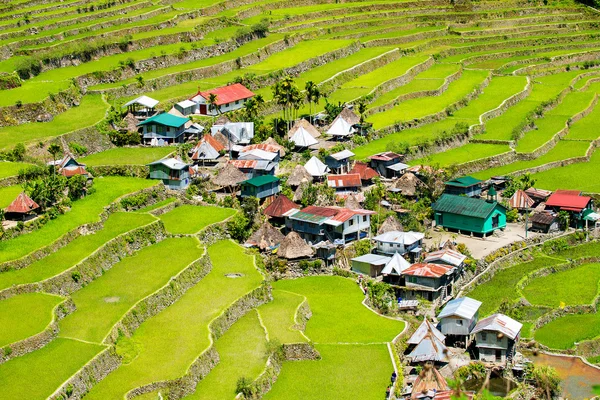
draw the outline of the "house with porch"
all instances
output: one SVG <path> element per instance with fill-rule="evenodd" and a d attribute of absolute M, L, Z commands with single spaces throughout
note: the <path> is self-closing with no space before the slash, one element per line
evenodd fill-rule
<path fill-rule="evenodd" d="M 593 201 L 591 197 L 582 195 L 581 191 L 571 190 L 556 190 L 547 200 L 545 204 L 546 210 L 556 213 L 563 211 L 567 212 L 570 217 L 570 225 L 576 228 L 581 228 L 585 227 L 584 217 L 589 210 L 593 211 Z"/>
<path fill-rule="evenodd" d="M 453 195 L 461 195 L 469 197 L 479 197 L 482 191 L 481 184 L 483 181 L 477 179 L 470 176 L 464 176 L 445 182 L 445 193 Z"/>
<path fill-rule="evenodd" d="M 328 240 L 335 244 L 344 244 L 349 242 L 367 237 L 370 231 L 370 219 L 374 212 L 367 210 L 355 210 L 339 207 L 329 207 L 309 206 L 286 216 L 286 226 L 287 230 L 297 232 L 303 239 L 312 244 Z"/>
<path fill-rule="evenodd" d="M 390 151 L 376 154 L 370 157 L 370 166 L 383 177 L 388 178 L 392 178 L 400 176 L 405 173 L 406 169 L 410 166 L 401 162 L 404 158 L 404 156 Z"/>
<path fill-rule="evenodd" d="M 396 292 L 404 299 L 411 300 L 422 298 L 432 302 L 439 302 L 443 301 L 452 294 L 452 287 L 455 279 L 456 269 L 452 266 L 428 263 L 415 263 L 401 272 L 400 279 L 394 274 L 384 275 L 384 281 L 393 285 L 404 286 L 399 288 L 395 288 Z"/>
<path fill-rule="evenodd" d="M 163 159 L 153 162 L 148 165 L 150 171 L 149 178 L 162 180 L 163 184 L 170 189 L 178 190 L 182 190 L 188 187 L 190 182 L 190 165 L 174 158 L 169 158 L 167 159 Z"/>
<path fill-rule="evenodd" d="M 454 345 L 459 344 L 466 348 L 470 344 L 472 337 L 471 332 L 475 327 L 478 321 L 479 317 L 478 313 L 482 303 L 474 299 L 467 297 L 462 297 L 449 301 L 437 317 L 439 321 L 438 329 L 447 337 L 447 343 Z"/>
<path fill-rule="evenodd" d="M 148 118 L 156 114 L 156 107 L 159 101 L 144 95 L 127 102 L 121 108 L 127 108 L 128 112 L 138 119 L 143 119 Z"/>
<path fill-rule="evenodd" d="M 255 96 L 255 94 L 240 83 L 237 83 L 217 88 L 206 91 L 200 91 L 188 100 L 196 104 L 192 107 L 181 107 L 180 111 L 189 109 L 195 114 L 210 116 L 216 116 L 223 113 L 240 109 L 244 107 L 247 100 Z M 216 104 L 213 106 L 209 103 L 211 95 L 216 95 Z"/>
<path fill-rule="evenodd" d="M 350 159 L 352 157 L 356 154 L 348 150 L 344 150 L 339 152 L 328 155 L 325 159 L 325 163 L 330 169 L 333 173 L 338 174 L 344 174 L 349 172 L 351 168 Z"/>
<path fill-rule="evenodd" d="M 484 362 L 495 363 L 505 363 L 511 360 L 515 353 L 516 349 L 516 344 L 519 340 L 521 330 L 523 325 L 517 321 L 503 314 L 494 314 L 478 322 L 471 332 L 475 337 L 476 346 L 479 352 L 479 360 Z"/>
<path fill-rule="evenodd" d="M 183 118 L 167 113 L 162 113 L 151 117 L 140 123 L 137 125 L 142 127 L 143 144 L 164 145 L 184 142 L 184 132 L 186 128 L 186 124 L 191 121 L 187 118 Z"/>
<path fill-rule="evenodd" d="M 423 233 L 410 231 L 409 232 L 393 231 L 389 231 L 376 236 L 372 239 L 375 241 L 376 247 L 374 251 L 379 254 L 390 255 L 390 256 L 396 253 L 403 255 L 409 253 L 411 259 L 414 260 L 418 259 L 422 250 L 424 235 Z"/>
<path fill-rule="evenodd" d="M 270 198 L 276 195 L 280 192 L 280 184 L 279 186 L 280 179 L 271 175 L 263 175 L 241 182 L 241 197 L 255 197 L 261 200 Z"/>
<path fill-rule="evenodd" d="M 447 194 L 443 194 L 432 206 L 436 225 L 463 233 L 470 233 L 480 235 L 484 237 L 499 229 L 503 230 L 506 226 L 506 208 L 495 200 L 485 200 L 476 198 Z"/>

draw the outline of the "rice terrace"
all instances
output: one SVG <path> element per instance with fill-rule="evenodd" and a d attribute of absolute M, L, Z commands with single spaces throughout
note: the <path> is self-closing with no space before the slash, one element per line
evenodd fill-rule
<path fill-rule="evenodd" d="M 300 0 L 0 0 L 0 399 L 213 399 L 318 400 L 437 399 L 600 399 L 600 24 L 600 3 L 596 0 Z"/>

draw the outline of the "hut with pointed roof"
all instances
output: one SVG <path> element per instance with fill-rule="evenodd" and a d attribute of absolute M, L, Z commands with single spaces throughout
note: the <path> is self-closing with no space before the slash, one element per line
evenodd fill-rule
<path fill-rule="evenodd" d="M 447 383 L 445 379 L 435 367 L 433 362 L 427 362 L 423 365 L 423 369 L 413 384 L 411 399 L 442 399 L 437 395 L 447 392 L 453 393 Z"/>
<path fill-rule="evenodd" d="M 398 219 L 391 215 L 384 220 L 384 221 L 377 231 L 377 235 L 381 235 L 381 234 L 393 231 L 403 232 L 403 227 L 401 223 L 400 223 Z"/>
<path fill-rule="evenodd" d="M 263 213 L 269 217 L 273 221 L 279 223 L 284 223 L 285 217 L 295 210 L 299 210 L 300 206 L 291 201 L 288 197 L 280 193 L 265 209 Z"/>
<path fill-rule="evenodd" d="M 272 250 L 278 247 L 285 237 L 281 232 L 281 231 L 274 227 L 267 221 L 265 221 L 254 234 L 252 234 L 245 244 L 251 247 L 256 247 L 263 251 L 268 250 Z"/>
<path fill-rule="evenodd" d="M 525 211 L 531 209 L 535 203 L 535 201 L 527 195 L 525 191 L 518 189 L 509 200 L 509 204 L 510 208 L 516 209 L 520 211 Z"/>
<path fill-rule="evenodd" d="M 288 135 L 288 139 L 292 138 L 296 134 L 298 130 L 304 130 L 314 138 L 320 138 L 321 134 L 314 125 L 313 125 L 307 120 L 302 118 L 297 121 L 296 122 L 293 127 L 289 130 Z"/>
<path fill-rule="evenodd" d="M 214 166 L 218 161 L 225 149 L 222 143 L 221 143 L 212 136 L 210 135 L 205 135 L 191 151 L 191 158 L 195 163 L 200 164 L 204 166 Z"/>
<path fill-rule="evenodd" d="M 350 209 L 355 210 L 362 209 L 362 207 L 359 201 L 359 200 L 355 194 L 349 194 L 346 198 L 345 200 L 344 207 Z"/>
<path fill-rule="evenodd" d="M 287 180 L 287 184 L 292 187 L 297 187 L 304 183 L 309 183 L 313 181 L 313 176 L 308 172 L 304 166 L 298 164 L 290 175 Z"/>
<path fill-rule="evenodd" d="M 413 363 L 430 361 L 432 362 L 445 363 L 449 362 L 448 354 L 448 350 L 444 343 L 445 337 L 429 320 L 425 319 L 410 338 L 407 342 L 409 354 L 407 356 L 411 361 Z"/>
<path fill-rule="evenodd" d="M 283 258 L 290 259 L 295 259 L 312 257 L 313 253 L 313 249 L 295 232 L 293 231 L 287 235 L 281 243 L 277 252 L 278 256 Z"/>
<path fill-rule="evenodd" d="M 246 180 L 246 175 L 233 165 L 228 163 L 227 162 L 223 168 L 219 170 L 217 174 L 211 178 L 212 183 L 220 187 L 228 189 L 232 192 L 237 190 L 237 188 L 242 182 Z"/>
<path fill-rule="evenodd" d="M 21 192 L 13 202 L 11 202 L 5 210 L 5 218 L 8 220 L 21 221 L 25 221 L 34 217 L 36 212 L 40 209 L 40 206 L 28 196 L 25 192 Z"/>
<path fill-rule="evenodd" d="M 320 179 L 327 175 L 330 171 L 330 168 L 321 161 L 317 157 L 313 156 L 304 166 L 305 168 L 314 179 Z"/>
<path fill-rule="evenodd" d="M 427 185 L 413 174 L 414 173 L 407 172 L 398 179 L 390 186 L 388 190 L 395 193 L 399 193 L 406 197 L 417 197 L 419 190 L 426 189 Z"/>
<path fill-rule="evenodd" d="M 331 135 L 337 138 L 346 138 L 354 134 L 356 131 L 355 125 L 358 125 L 360 122 L 360 117 L 351 110 L 346 107 L 345 106 L 328 128 L 327 134 Z"/>
<path fill-rule="evenodd" d="M 379 176 L 377 172 L 366 163 L 358 161 L 356 161 L 352 169 L 350 170 L 349 174 L 359 174 L 361 180 L 363 185 L 367 185 L 371 184 L 373 179 Z"/>

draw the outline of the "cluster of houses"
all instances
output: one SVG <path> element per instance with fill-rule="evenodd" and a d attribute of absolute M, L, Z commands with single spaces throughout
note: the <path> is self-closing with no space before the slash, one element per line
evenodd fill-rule
<path fill-rule="evenodd" d="M 422 365 L 425 372 L 416 376 L 408 376 L 406 382 L 408 387 L 406 392 L 411 393 L 410 398 L 415 399 L 432 398 L 450 398 L 444 395 L 453 393 L 442 375 L 439 371 L 450 364 L 455 354 L 463 353 L 466 348 L 477 359 L 482 362 L 494 366 L 505 366 L 512 361 L 516 351 L 516 346 L 519 340 L 522 324 L 503 314 L 498 313 L 479 320 L 479 309 L 482 303 L 471 298 L 463 297 L 450 301 L 437 316 L 437 323 L 425 319 L 408 340 L 405 356 L 411 365 Z M 467 394 L 470 399 L 472 394 Z"/>

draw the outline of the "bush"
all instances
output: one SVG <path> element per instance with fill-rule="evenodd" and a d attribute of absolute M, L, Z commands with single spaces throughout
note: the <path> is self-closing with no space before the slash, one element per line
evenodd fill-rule
<path fill-rule="evenodd" d="M 141 142 L 141 135 L 137 132 L 126 132 L 112 131 L 108 133 L 111 142 L 116 145 L 120 147 L 130 145 L 139 145 Z"/>
<path fill-rule="evenodd" d="M 506 216 L 507 222 L 513 222 L 517 221 L 519 217 L 519 213 L 517 209 L 511 209 L 507 211 Z"/>
<path fill-rule="evenodd" d="M 145 205 L 149 198 L 149 193 L 140 193 L 135 195 L 126 197 L 122 199 L 120 203 L 122 208 L 128 211 L 130 210 L 139 208 Z"/>
<path fill-rule="evenodd" d="M 75 142 L 70 142 L 69 144 L 69 148 L 71 152 L 78 156 L 82 156 L 86 154 L 88 150 L 87 147 L 86 147 Z"/>
<path fill-rule="evenodd" d="M 15 70 L 21 79 L 27 79 L 33 76 L 37 75 L 41 72 L 42 66 L 40 61 L 32 57 L 24 57 L 18 61 Z"/>
<path fill-rule="evenodd" d="M 74 282 L 79 282 L 81 278 L 81 276 L 80 272 L 76 271 L 75 271 L 73 272 L 72 272 L 71 276 Z"/>

